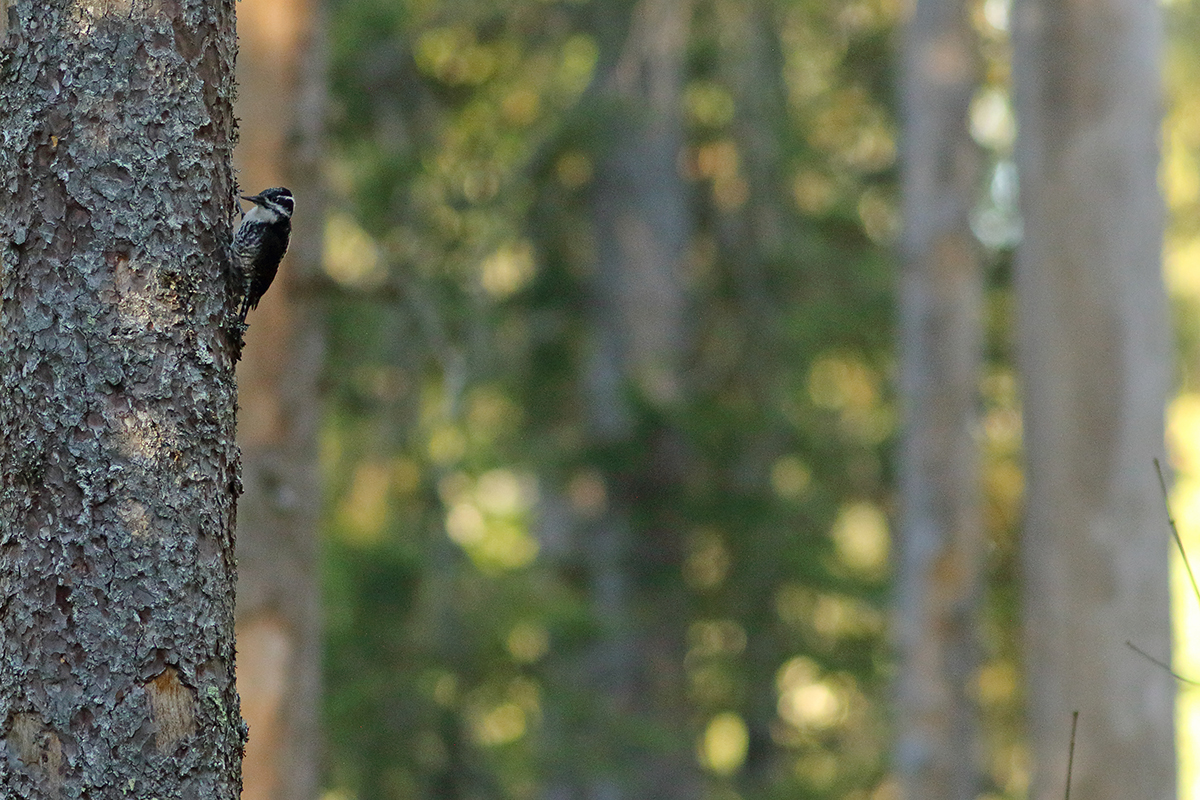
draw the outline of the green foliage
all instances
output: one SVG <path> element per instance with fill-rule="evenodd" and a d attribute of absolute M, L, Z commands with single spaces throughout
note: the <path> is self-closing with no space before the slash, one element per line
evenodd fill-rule
<path fill-rule="evenodd" d="M 891 263 L 885 247 L 894 233 L 893 132 L 886 104 L 887 42 L 897 9 L 886 3 L 706 0 L 695 7 L 680 104 L 687 132 L 681 155 L 693 230 L 685 276 L 695 341 L 685 357 L 686 392 L 670 404 L 625 386 L 632 433 L 616 440 L 597 438 L 583 412 L 585 365 L 596 335 L 588 317 L 594 256 L 589 203 L 616 117 L 647 112 L 605 99 L 592 83 L 610 55 L 604 26 L 629 14 L 628 4 L 506 0 L 498 3 L 335 0 L 331 5 L 336 154 L 329 168 L 340 207 L 330 218 L 327 269 L 349 291 L 334 305 L 327 370 L 327 536 L 329 785 L 361 799 L 537 797 L 551 781 L 623 780 L 635 753 L 696 749 L 713 798 L 839 797 L 875 786 L 886 759 L 879 710 L 886 561 L 887 451 L 895 427 L 891 396 Z M 616 501 L 625 505 L 636 545 L 616 565 L 641 598 L 683 598 L 639 609 L 685 646 L 677 670 L 685 704 L 673 720 L 626 713 L 581 678 L 620 636 L 597 612 L 597 564 L 564 531 L 595 526 Z M 680 552 L 656 552 L 654 531 L 669 531 Z"/>

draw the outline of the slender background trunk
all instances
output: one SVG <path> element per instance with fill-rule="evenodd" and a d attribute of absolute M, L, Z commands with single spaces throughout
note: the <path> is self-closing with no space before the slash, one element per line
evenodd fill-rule
<path fill-rule="evenodd" d="M 270 186 L 287 185 L 297 198 L 291 247 L 273 287 L 257 310 L 251 312 L 247 343 L 238 371 L 240 418 L 238 437 L 243 456 L 243 495 L 238 522 L 239 591 L 237 621 L 239 656 L 238 684 L 251 737 L 246 748 L 244 800 L 315 800 L 319 793 L 321 757 L 319 712 L 321 666 L 318 521 L 321 499 L 317 447 L 320 413 L 317 382 L 323 350 L 321 309 L 312 293 L 301 290 L 320 267 L 323 194 L 320 183 L 322 122 L 324 115 L 324 54 L 319 0 L 243 0 L 239 5 L 240 30 L 238 115 L 242 123 L 237 163 L 242 194 L 255 193 Z"/>
<path fill-rule="evenodd" d="M 78 4 L 52 1 L 14 3 L 0 59 L 0 175 L 0 428 L 0 721 L 5 757 L 0 759 L 0 796 L 31 800 L 66 797 L 186 797 L 233 800 L 239 796 L 243 729 L 234 684 L 234 561 L 232 536 L 237 478 L 232 343 L 225 326 L 234 304 L 228 252 L 232 214 L 234 3 L 221 1 L 168 5 Z"/>
<path fill-rule="evenodd" d="M 1014 73 L 1019 125 L 1018 158 L 1025 237 L 1017 261 L 1020 361 L 1023 375 L 1027 477 L 1027 521 L 1022 543 L 1031 749 L 1037 762 L 1031 793 L 1033 800 L 1061 797 L 1072 710 L 1080 710 L 1074 793 L 1095 800 L 1174 798 L 1173 685 L 1169 675 L 1126 647 L 1127 642 L 1169 662 L 1168 531 L 1152 462 L 1163 450 L 1163 415 L 1169 380 L 1170 348 L 1160 257 L 1164 217 L 1157 185 L 1160 103 L 1161 18 L 1158 4 L 1124 0 L 1080 4 L 1051 0 L 1018 0 L 1013 10 Z"/>
<path fill-rule="evenodd" d="M 982 257 L 969 223 L 980 177 L 980 153 L 969 132 L 969 107 L 978 79 L 977 42 L 970 21 L 970 6 L 957 0 L 919 0 L 906 27 L 902 69 L 902 181 L 904 225 L 900 301 L 901 392 L 905 418 L 900 451 L 900 510 L 894 615 L 899 661 L 896 701 L 896 765 L 905 796 L 914 800 L 958 800 L 975 797 L 983 788 L 978 715 L 974 690 L 979 664 L 980 603 L 984 578 L 979 456 L 976 434 L 982 354 Z"/>
<path fill-rule="evenodd" d="M 698 769 L 688 731 L 684 662 L 688 604 L 680 570 L 684 553 L 683 530 L 669 519 L 672 487 L 682 480 L 678 434 L 668 428 L 640 430 L 629 398 L 638 396 L 663 409 L 682 400 L 682 366 L 690 347 L 682 269 L 690 231 L 686 187 L 678 171 L 683 141 L 679 107 L 690 4 L 673 0 L 643 0 L 632 7 L 624 42 L 608 41 L 617 57 L 603 77 L 603 91 L 622 112 L 614 115 L 593 187 L 592 220 L 597 249 L 591 303 L 595 351 L 584 378 L 589 384 L 587 412 L 590 430 L 603 447 L 636 442 L 648 449 L 637 468 L 608 476 L 609 509 L 586 544 L 592 569 L 596 615 L 609 636 L 597 655 L 598 685 L 618 710 L 633 716 L 652 738 L 666 741 L 655 748 L 637 747 L 625 755 L 626 776 L 619 797 L 693 798 L 699 792 Z"/>
<path fill-rule="evenodd" d="M 589 210 L 595 253 L 588 286 L 589 356 L 583 368 L 584 419 L 594 449 L 623 457 L 622 466 L 604 473 L 604 509 L 594 523 L 580 526 L 578 542 L 599 635 L 583 666 L 583 683 L 598 692 L 611 730 L 630 729 L 616 734 L 606 774 L 551 786 L 551 798 L 693 798 L 699 796 L 700 780 L 687 711 L 685 671 L 687 600 L 681 573 L 685 532 L 673 517 L 670 505 L 683 471 L 678 433 L 660 423 L 642 424 L 633 399 L 665 411 L 684 398 L 682 367 L 691 341 L 685 318 L 687 301 L 682 272 L 690 231 L 686 186 L 678 170 L 684 138 L 679 114 L 684 52 L 691 4 L 672 0 L 642 0 L 597 7 L 592 23 L 601 49 L 595 89 L 604 100 L 605 114 Z"/>

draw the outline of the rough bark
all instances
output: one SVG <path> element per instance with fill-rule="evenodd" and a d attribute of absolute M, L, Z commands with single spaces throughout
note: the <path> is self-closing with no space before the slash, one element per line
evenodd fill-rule
<path fill-rule="evenodd" d="M 983 789 L 978 713 L 973 690 L 978 671 L 980 608 L 983 580 L 983 537 L 979 489 L 978 392 L 982 354 L 982 257 L 969 223 L 980 177 L 981 156 L 969 133 L 968 114 L 979 73 L 969 4 L 956 0 L 918 0 L 905 29 L 901 82 L 902 125 L 903 261 L 899 287 L 901 368 L 900 379 L 904 421 L 900 452 L 900 501 L 895 608 L 897 652 L 895 765 L 905 797 L 923 800 L 953 800 L 974 797 Z"/>
<path fill-rule="evenodd" d="M 1157 189 L 1160 95 L 1161 14 L 1158 4 L 1127 0 L 1074 3 L 1057 0 L 1018 0 L 1013 11 L 1014 73 L 1020 134 L 1018 157 L 1025 236 L 1017 260 L 1020 364 L 1022 368 L 1027 459 L 1027 519 L 1022 543 L 1031 749 L 1037 762 L 1030 797 L 1039 800 L 1061 796 L 1071 711 L 1080 710 L 1073 793 L 1098 800 L 1135 797 L 1159 800 L 1175 797 L 1172 678 L 1125 646 L 1127 641 L 1169 662 L 1168 533 L 1152 462 L 1163 448 L 1163 413 L 1169 380 L 1169 336 L 1160 258 L 1164 209 Z"/>
<path fill-rule="evenodd" d="M 234 302 L 227 247 L 231 237 L 234 29 L 232 1 L 188 0 L 176 3 L 78 3 L 20 0 L 9 7 L 7 34 L 0 50 L 0 361 L 0 737 L 0 795 L 13 798 L 146 797 L 234 800 L 239 794 L 243 732 L 234 680 L 233 599 L 235 569 L 232 538 L 237 478 L 232 343 L 224 325 Z"/>
<path fill-rule="evenodd" d="M 320 786 L 320 605 L 318 567 L 319 472 L 317 462 L 319 415 L 317 376 L 324 346 L 318 299 L 300 289 L 308 275 L 319 269 L 322 222 L 319 170 L 324 76 L 319 3 L 314 0 L 243 0 L 239 4 L 238 116 L 242 123 L 237 159 L 240 188 L 253 193 L 270 186 L 287 185 L 298 199 L 291 246 L 275 284 L 252 315 L 238 380 L 244 486 L 238 522 L 239 566 L 237 628 L 239 647 L 238 684 L 250 733 L 245 759 L 243 800 L 316 800 Z"/>

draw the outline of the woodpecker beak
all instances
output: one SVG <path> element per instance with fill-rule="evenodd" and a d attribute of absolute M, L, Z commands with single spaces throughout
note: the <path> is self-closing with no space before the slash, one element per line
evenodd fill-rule
<path fill-rule="evenodd" d="M 262 199 L 263 199 L 261 195 L 255 195 L 253 196 L 241 196 L 241 199 L 252 202 L 256 204 L 261 204 Z"/>

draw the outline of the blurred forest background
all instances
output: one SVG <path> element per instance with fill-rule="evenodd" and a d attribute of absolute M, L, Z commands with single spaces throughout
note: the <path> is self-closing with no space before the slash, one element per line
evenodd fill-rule
<path fill-rule="evenodd" d="M 278 288 L 253 315 L 239 379 L 246 491 L 239 520 L 239 682 L 251 731 L 244 795 L 251 800 L 811 798 L 1026 798 L 1045 747 L 1065 752 L 1069 718 L 1045 740 L 1027 737 L 1019 535 L 1025 486 L 1013 262 L 1023 238 L 1016 183 L 1011 14 L 1007 0 L 240 0 L 241 189 L 288 184 L 298 195 L 295 240 Z M 1178 347 L 1161 355 L 1179 390 L 1168 411 L 1177 516 L 1185 537 L 1200 525 L 1200 151 L 1200 7 L 1188 0 L 1145 9 L 1171 33 L 1163 58 L 1166 111 L 1160 179 L 1168 210 L 1164 264 Z M 900 281 L 922 257 L 920 238 L 902 233 L 901 210 L 918 217 L 920 158 L 952 164 L 950 201 L 959 326 L 940 327 L 966 372 L 938 372 L 955 358 L 932 340 L 932 374 L 922 373 L 921 312 Z M 923 389 L 958 388 L 958 415 L 925 456 L 968 447 L 931 488 L 931 521 L 964 511 L 951 538 L 950 578 L 905 557 L 897 537 L 920 500 L 920 445 L 903 439 L 903 391 L 916 412 L 939 406 Z M 1152 469 L 1162 441 L 1148 441 L 1143 462 L 1119 465 L 1152 490 L 1153 524 L 1129 543 L 1165 560 L 1170 537 Z M 930 790 L 904 742 L 914 734 L 943 748 L 961 776 Z M 1195 601 L 1179 601 L 1176 669 L 1200 662 Z M 947 709 L 929 711 L 906 669 L 948 691 Z M 925 595 L 960 617 L 913 627 Z M 928 53 L 949 55 L 940 82 L 923 88 L 920 66 Z M 1179 752 L 1200 748 L 1182 692 Z M 920 673 L 920 653 L 944 653 L 951 675 Z M 1136 39 L 1089 42 L 1103 54 L 1140 51 Z M 1133 654 L 1132 670 L 1161 686 L 1163 671 Z M 917 123 L 933 121 L 950 112 L 947 130 L 913 134 Z M 1080 741 L 1103 726 L 1102 714 L 1083 714 Z M 1152 637 L 1134 644 L 1167 661 L 1167 646 Z M 1196 780 L 1184 758 L 1183 797 Z"/>

